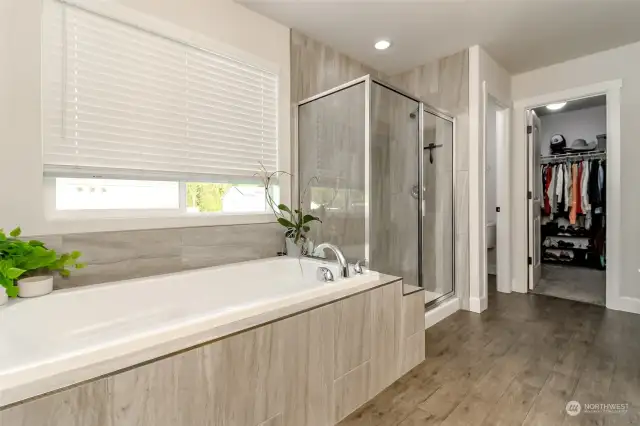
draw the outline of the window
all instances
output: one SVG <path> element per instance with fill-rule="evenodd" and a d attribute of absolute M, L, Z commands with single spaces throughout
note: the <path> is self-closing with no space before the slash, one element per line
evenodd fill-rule
<path fill-rule="evenodd" d="M 276 71 L 183 42 L 100 14 L 77 5 L 50 0 L 45 13 L 44 36 L 43 111 L 44 115 L 43 164 L 45 184 L 55 192 L 55 211 L 115 210 L 120 211 L 160 210 L 181 213 L 226 213 L 265 212 L 264 192 L 258 172 L 262 164 L 267 171 L 276 171 L 278 163 L 277 95 L 278 79 Z"/>

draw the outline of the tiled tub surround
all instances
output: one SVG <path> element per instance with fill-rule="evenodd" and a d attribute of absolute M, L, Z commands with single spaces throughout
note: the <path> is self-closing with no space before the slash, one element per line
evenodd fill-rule
<path fill-rule="evenodd" d="M 56 289 L 70 288 L 119 280 L 150 276 L 160 274 L 266 258 L 275 256 L 284 249 L 284 237 L 283 228 L 277 223 L 258 224 L 124 231 L 40 236 L 32 237 L 41 240 L 54 249 L 67 251 L 78 250 L 83 253 L 82 261 L 88 265 L 85 269 L 73 271 L 69 279 L 56 278 L 53 283 Z"/>
<path fill-rule="evenodd" d="M 109 372 L 94 368 L 92 379 L 52 393 L 0 409 L 0 426 L 67 425 L 98 426 L 169 426 L 232 425 L 236 426 L 333 425 L 370 399 L 412 368 L 424 360 L 424 297 L 421 291 L 403 297 L 402 282 L 397 278 L 373 273 L 369 276 L 340 281 L 330 286 L 314 284 L 317 288 L 303 291 L 296 302 L 284 302 L 270 310 L 263 307 L 253 315 L 235 313 L 235 320 L 214 326 L 186 338 L 175 338 L 179 345 L 168 346 L 150 358 L 139 357 L 141 350 L 131 355 L 128 368 L 112 363 Z M 257 269 L 271 262 L 298 262 L 293 259 L 277 259 L 245 263 Z M 243 286 L 248 295 L 257 290 L 256 282 Z M 58 293 L 94 291 L 108 285 Z M 271 271 L 287 269 L 277 265 L 266 265 Z M 244 265 L 234 265 L 210 270 L 240 268 Z M 244 288 L 237 283 L 234 288 Z"/>

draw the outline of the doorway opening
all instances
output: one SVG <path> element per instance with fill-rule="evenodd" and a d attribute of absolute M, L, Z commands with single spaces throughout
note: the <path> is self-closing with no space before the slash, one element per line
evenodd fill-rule
<path fill-rule="evenodd" d="M 605 306 L 606 302 L 606 258 L 607 199 L 606 188 L 607 164 L 607 111 L 606 94 L 581 98 L 564 100 L 528 109 L 526 126 L 528 154 L 528 244 L 529 292 Z"/>

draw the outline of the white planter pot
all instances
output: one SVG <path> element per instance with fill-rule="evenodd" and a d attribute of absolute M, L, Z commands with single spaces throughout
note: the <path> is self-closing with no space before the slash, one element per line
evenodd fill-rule
<path fill-rule="evenodd" d="M 8 296 L 6 292 L 6 289 L 2 286 L 0 286 L 0 306 L 6 304 L 8 301 Z"/>
<path fill-rule="evenodd" d="M 287 256 L 294 257 L 298 258 L 301 257 L 301 247 L 295 244 L 295 243 L 293 238 L 286 238 L 286 246 Z"/>
<path fill-rule="evenodd" d="M 53 276 L 35 276 L 17 280 L 18 290 L 18 297 L 25 298 L 36 297 L 48 294 L 53 291 Z"/>

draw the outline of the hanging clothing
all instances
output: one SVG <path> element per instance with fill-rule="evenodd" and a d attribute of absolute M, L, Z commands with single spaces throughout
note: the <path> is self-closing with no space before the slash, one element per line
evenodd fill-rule
<path fill-rule="evenodd" d="M 552 175 L 551 167 L 545 165 L 544 170 L 544 184 L 543 188 L 544 206 L 544 210 L 545 216 L 549 216 L 551 213 L 551 208 L 550 201 L 548 195 L 548 189 L 551 183 L 551 173 Z"/>
<path fill-rule="evenodd" d="M 549 198 L 550 210 L 550 215 L 553 219 L 554 214 L 557 210 L 556 211 L 555 192 L 555 167 L 550 165 L 550 179 L 547 190 L 547 197 Z"/>
<path fill-rule="evenodd" d="M 557 169 L 557 176 L 556 189 L 555 194 L 557 198 L 557 212 L 559 213 L 563 211 L 563 207 L 564 181 L 564 168 L 562 164 L 558 164 Z"/>
<path fill-rule="evenodd" d="M 599 178 L 599 184 L 600 196 L 602 208 L 602 213 L 606 212 L 606 161 L 600 161 Z"/>
<path fill-rule="evenodd" d="M 578 176 L 577 180 L 578 184 L 576 191 L 577 198 L 576 209 L 576 213 L 579 214 L 583 214 L 582 205 L 582 187 L 581 187 L 583 171 L 583 165 L 581 162 L 577 164 L 578 168 Z"/>
<path fill-rule="evenodd" d="M 599 178 L 600 160 L 593 160 L 591 165 L 591 169 L 589 174 L 588 191 L 589 202 L 592 206 L 592 210 L 595 214 L 595 209 L 600 206 L 601 202 L 600 196 L 601 192 L 599 186 Z"/>
<path fill-rule="evenodd" d="M 571 173 L 569 173 L 569 168 L 566 163 L 561 166 L 564 170 L 564 193 L 565 193 L 564 212 L 568 212 L 571 207 L 571 197 L 570 193 L 571 185 Z"/>
<path fill-rule="evenodd" d="M 583 171 L 581 183 L 582 192 L 581 201 L 581 206 L 582 210 L 585 215 L 585 225 L 584 225 L 587 230 L 591 228 L 591 207 L 589 201 L 588 190 L 588 186 L 590 171 L 590 161 L 586 159 L 583 163 Z"/>
<path fill-rule="evenodd" d="M 578 164 L 572 164 L 571 167 L 572 173 L 571 171 L 572 179 L 572 190 L 571 188 L 572 193 L 571 198 L 572 202 L 569 216 L 570 224 L 574 225 L 576 223 L 577 213 L 577 202 L 579 198 L 577 195 L 578 183 Z"/>

